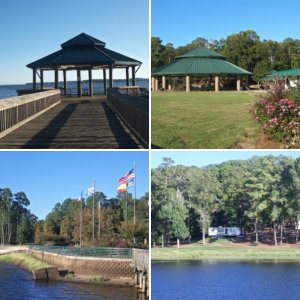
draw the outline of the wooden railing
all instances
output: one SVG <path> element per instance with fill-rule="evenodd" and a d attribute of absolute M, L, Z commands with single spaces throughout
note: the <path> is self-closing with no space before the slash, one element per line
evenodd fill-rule
<path fill-rule="evenodd" d="M 0 100 L 0 138 L 8 133 L 44 111 L 60 102 L 60 90 L 52 90 L 50 91 L 42 92 L 26 95 L 5 99 Z"/>

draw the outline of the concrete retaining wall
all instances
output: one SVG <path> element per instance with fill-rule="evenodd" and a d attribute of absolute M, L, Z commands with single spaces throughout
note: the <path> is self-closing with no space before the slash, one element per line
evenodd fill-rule
<path fill-rule="evenodd" d="M 149 141 L 149 103 L 148 99 L 146 99 L 125 94 L 122 94 L 116 90 L 110 89 L 107 95 L 108 102 L 113 109 L 118 113 L 123 120 L 136 134 L 148 147 Z"/>
<path fill-rule="evenodd" d="M 32 119 L 54 106 L 60 103 L 60 90 L 52 90 L 50 91 L 42 92 L 21 96 L 4 99 L 0 100 L 0 138 L 14 130 L 22 125 Z"/>
<path fill-rule="evenodd" d="M 33 250 L 28 251 L 35 257 L 52 265 L 58 266 L 59 268 L 68 269 L 69 272 L 73 271 L 76 274 L 81 275 L 92 276 L 101 275 L 106 276 L 110 278 L 127 278 L 134 279 L 134 267 L 132 259 L 121 259 L 101 258 L 81 257 L 65 256 L 51 253 L 47 253 L 39 251 Z"/>

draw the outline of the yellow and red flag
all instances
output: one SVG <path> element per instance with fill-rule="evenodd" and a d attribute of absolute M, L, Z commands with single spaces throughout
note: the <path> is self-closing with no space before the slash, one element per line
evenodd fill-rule
<path fill-rule="evenodd" d="M 126 183 L 122 183 L 118 186 L 117 191 L 119 193 L 126 192 L 127 190 L 127 183 L 125 182 Z"/>

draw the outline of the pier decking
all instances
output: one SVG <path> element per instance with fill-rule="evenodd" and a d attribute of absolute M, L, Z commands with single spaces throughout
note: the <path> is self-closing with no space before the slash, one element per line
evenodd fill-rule
<path fill-rule="evenodd" d="M 63 99 L 61 103 L 25 124 L 4 137 L 0 139 L 0 149 L 6 149 L 64 149 L 127 149 L 140 148 L 141 146 L 131 133 L 126 129 L 108 105 L 105 96 L 100 96 L 96 97 Z"/>

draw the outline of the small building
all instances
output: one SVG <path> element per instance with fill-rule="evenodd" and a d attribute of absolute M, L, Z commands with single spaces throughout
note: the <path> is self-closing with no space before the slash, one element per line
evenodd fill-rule
<path fill-rule="evenodd" d="M 209 227 L 208 234 L 211 237 L 217 236 L 221 237 L 226 236 L 239 236 L 241 233 L 240 229 L 237 227 L 224 227 L 221 226 L 217 227 Z"/>
<path fill-rule="evenodd" d="M 199 47 L 177 57 L 176 57 L 174 61 L 153 71 L 152 74 L 152 90 L 158 90 L 161 88 L 164 90 L 172 90 L 171 81 L 171 77 L 180 77 L 185 78 L 186 91 L 189 92 L 191 88 L 191 77 L 208 77 L 209 81 L 214 77 L 214 82 L 215 92 L 219 91 L 220 85 L 220 77 L 231 76 L 236 77 L 236 87 L 239 92 L 241 89 L 241 80 L 243 76 L 244 78 L 245 85 L 248 86 L 248 78 L 252 73 L 237 66 L 227 61 L 225 57 L 205 47 Z"/>
<path fill-rule="evenodd" d="M 37 74 L 40 79 L 40 90 L 43 90 L 44 86 L 44 72 L 52 70 L 54 71 L 55 85 L 55 89 L 58 89 L 58 81 L 59 72 L 63 72 L 63 77 L 64 85 L 63 89 L 65 95 L 67 90 L 67 71 L 72 70 L 77 70 L 77 87 L 78 97 L 82 97 L 81 75 L 81 71 L 87 70 L 89 75 L 89 95 L 93 96 L 92 70 L 102 70 L 103 74 L 104 92 L 105 94 L 107 89 L 106 83 L 108 70 L 109 89 L 113 87 L 113 69 L 118 68 L 124 69 L 126 73 L 126 85 L 129 86 L 129 74 L 131 68 L 131 82 L 132 86 L 135 86 L 135 74 L 142 63 L 139 61 L 119 53 L 106 48 L 106 43 L 84 33 L 82 33 L 60 45 L 62 49 L 27 65 L 27 67 L 32 69 L 33 73 L 33 90 L 37 91 L 36 84 Z"/>

